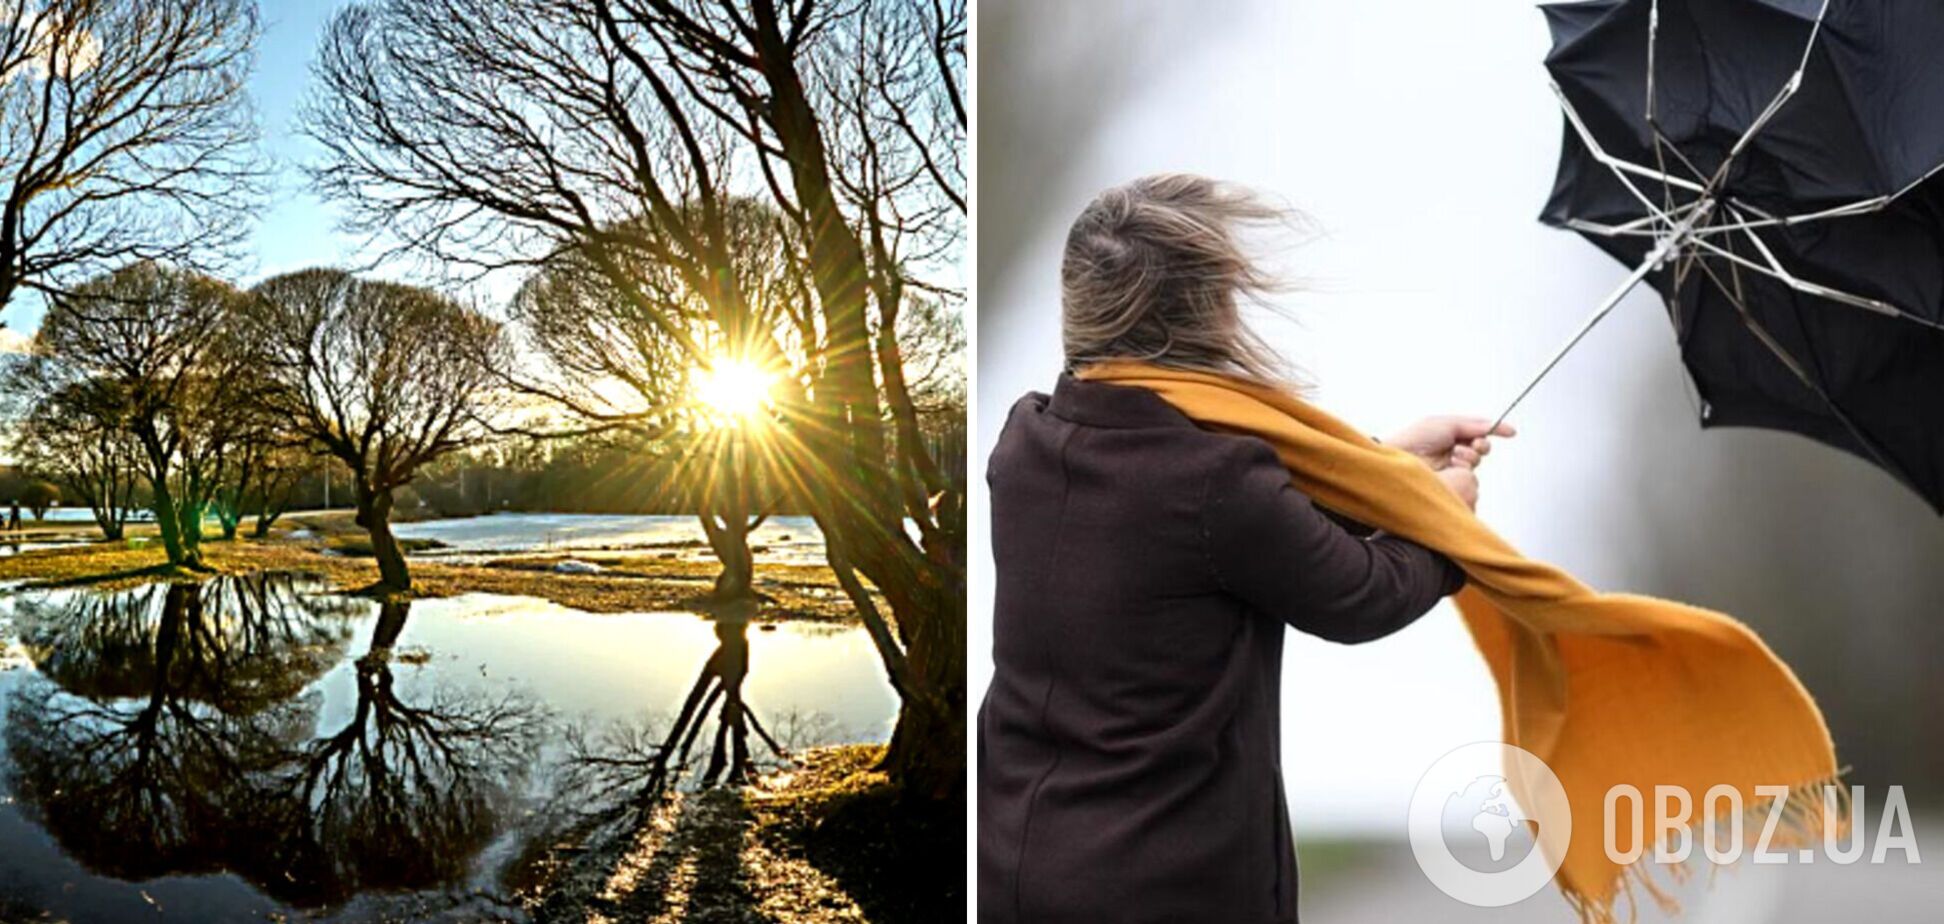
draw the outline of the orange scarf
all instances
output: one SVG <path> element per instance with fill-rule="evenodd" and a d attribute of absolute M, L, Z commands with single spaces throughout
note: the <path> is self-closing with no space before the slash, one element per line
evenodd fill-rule
<path fill-rule="evenodd" d="M 1756 793 L 1756 786 L 1790 786 L 1785 825 L 1774 843 L 1801 843 L 1821 836 L 1824 811 L 1822 785 L 1835 782 L 1838 770 L 1829 732 L 1813 700 L 1790 671 L 1749 628 L 1725 615 L 1665 600 L 1596 592 L 1558 568 L 1526 558 L 1475 516 L 1417 456 L 1380 444 L 1292 395 L 1227 377 L 1119 361 L 1087 367 L 1080 378 L 1149 389 L 1206 429 L 1258 437 L 1275 449 L 1299 489 L 1332 510 L 1440 552 L 1462 566 L 1470 581 L 1455 601 L 1493 675 L 1500 693 L 1504 740 L 1545 760 L 1565 789 L 1574 825 L 1556 881 L 1585 921 L 1612 922 L 1620 887 L 1639 883 L 1664 906 L 1672 903 L 1645 873 L 1654 852 L 1626 811 L 1616 812 L 1615 845 L 1648 844 L 1640 860 L 1625 868 L 1607 858 L 1604 798 L 1610 787 L 1632 783 L 1644 797 L 1647 828 L 1653 827 L 1655 785 L 1684 786 L 1699 813 L 1707 790 L 1720 783 L 1737 788 L 1756 832 L 1773 801 Z M 1531 807 L 1519 779 L 1507 779 L 1516 798 Z"/>

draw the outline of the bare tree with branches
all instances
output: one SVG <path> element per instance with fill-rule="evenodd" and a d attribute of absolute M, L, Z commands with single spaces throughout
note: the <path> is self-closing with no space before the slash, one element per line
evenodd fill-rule
<path fill-rule="evenodd" d="M 718 606 L 754 597 L 754 559 L 748 537 L 785 501 L 769 419 L 723 420 L 698 392 L 698 379 L 709 374 L 690 353 L 689 343 L 710 351 L 704 361 L 735 362 L 766 375 L 801 366 L 806 358 L 796 341 L 790 308 L 804 303 L 803 282 L 792 258 L 788 227 L 780 214 L 759 200 L 735 199 L 722 204 L 722 225 L 731 238 L 733 285 L 752 305 L 748 326 L 768 332 L 739 344 L 726 342 L 706 303 L 671 265 L 653 262 L 627 267 L 644 297 L 631 299 L 618 293 L 606 275 L 578 250 L 560 251 L 523 284 L 509 309 L 525 352 L 543 362 L 516 365 L 506 378 L 514 388 L 568 414 L 568 426 L 551 428 L 551 436 L 623 431 L 657 454 L 673 474 L 659 485 L 662 503 L 685 503 L 695 509 L 711 549 L 722 566 L 709 600 Z M 527 435 L 548 435 L 548 431 L 521 427 Z M 662 333 L 666 326 L 678 330 L 681 338 Z"/>
<path fill-rule="evenodd" d="M 256 351 L 254 369 L 263 379 L 259 405 L 309 446 L 342 462 L 353 476 L 357 523 L 369 532 L 384 591 L 407 592 L 412 588 L 406 562 L 389 526 L 396 490 L 410 483 L 423 465 L 472 445 L 488 434 L 482 422 L 494 414 L 494 368 L 504 365 L 503 338 L 497 322 L 428 289 L 359 278 L 340 270 L 312 268 L 261 282 L 253 291 L 241 329 Z"/>
<path fill-rule="evenodd" d="M 97 382 L 83 381 L 68 384 L 35 402 L 15 433 L 15 450 L 28 469 L 52 477 L 68 495 L 87 506 L 106 540 L 120 540 L 142 473 L 142 450 L 123 424 L 120 407 L 111 390 Z"/>
<path fill-rule="evenodd" d="M 205 270 L 234 255 L 248 229 L 244 224 L 264 173 L 255 153 L 256 127 L 243 89 L 259 29 L 252 0 L 0 0 L 0 206 L 0 311 L 22 290 L 58 295 L 76 280 L 132 262 L 153 261 Z"/>
<path fill-rule="evenodd" d="M 225 540 L 233 540 L 245 516 L 254 511 L 257 516 L 251 534 L 258 539 L 267 536 L 272 523 L 288 509 L 292 490 L 310 462 L 308 452 L 283 442 L 272 421 L 264 420 L 259 407 L 248 407 L 243 412 L 247 419 L 241 422 L 224 461 L 222 477 L 213 494 L 211 507 Z"/>
<path fill-rule="evenodd" d="M 225 282 L 195 272 L 141 262 L 84 282 L 55 300 L 36 335 L 33 357 L 21 376 L 42 400 L 83 388 L 104 406 L 98 413 L 118 419 L 141 450 L 141 463 L 162 543 L 172 566 L 200 568 L 201 524 L 235 432 L 239 354 L 229 333 L 242 297 Z"/>
<path fill-rule="evenodd" d="M 723 342 L 776 355 L 786 353 L 737 279 L 726 204 L 739 195 L 765 195 L 789 225 L 805 294 L 789 311 L 806 360 L 779 383 L 778 410 L 786 431 L 777 459 L 820 523 L 833 569 L 864 620 L 904 704 L 885 765 L 911 791 L 945 796 L 962 791 L 964 719 L 964 471 L 941 466 L 927 442 L 905 369 L 899 316 L 917 292 L 956 302 L 954 277 L 963 235 L 964 4 L 881 0 L 804 0 L 781 9 L 773 0 L 380 0 L 341 11 L 327 31 L 317 64 L 320 89 L 306 110 L 307 130 L 328 152 L 313 180 L 325 194 L 350 206 L 354 227 L 389 236 L 404 251 L 477 269 L 530 266 L 569 249 L 584 259 L 655 328 L 704 366 L 716 347 L 664 323 L 638 268 L 671 267 L 709 310 L 706 320 Z M 866 582 L 891 604 L 882 613 Z"/>

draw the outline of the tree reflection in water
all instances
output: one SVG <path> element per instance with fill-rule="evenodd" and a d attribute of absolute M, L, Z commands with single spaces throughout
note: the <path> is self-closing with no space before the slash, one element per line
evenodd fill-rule
<path fill-rule="evenodd" d="M 303 605 L 305 587 L 293 577 L 217 581 L 226 587 L 207 594 L 195 585 L 162 584 L 122 593 L 60 595 L 20 601 L 15 617 L 20 639 L 42 676 L 14 688 L 6 734 L 13 772 L 10 788 L 72 855 L 96 871 L 123 878 L 213 871 L 250 856 L 249 844 L 263 841 L 268 795 L 253 782 L 276 767 L 289 741 L 302 739 L 307 719 L 301 702 L 264 693 L 281 687 L 293 692 L 322 675 L 351 634 L 346 609 Z"/>
<path fill-rule="evenodd" d="M 367 604 L 346 598 L 322 595 L 323 583 L 295 573 L 219 578 L 204 585 L 154 584 L 115 594 L 72 593 L 20 600 L 15 618 L 22 644 L 42 674 L 54 680 L 66 692 L 95 701 L 164 698 L 204 704 L 226 714 L 248 714 L 288 700 L 342 660 L 353 622 Z"/>
<path fill-rule="evenodd" d="M 585 729 L 569 729 L 569 751 L 563 791 L 634 792 L 640 802 L 652 802 L 694 766 L 695 746 L 714 715 L 715 721 L 707 758 L 697 780 L 703 787 L 750 782 L 761 767 L 749 744 L 752 733 L 778 759 L 788 761 L 788 750 L 768 731 L 744 697 L 743 686 L 749 670 L 749 613 L 734 611 L 717 614 L 713 622 L 717 642 L 672 722 L 658 741 L 647 737 L 638 728 L 618 727 L 599 739 L 590 739 Z M 612 806 L 590 806 L 596 811 L 608 811 Z"/>
<path fill-rule="evenodd" d="M 596 907 L 615 920 L 644 920 L 664 915 L 673 897 L 678 870 L 687 869 L 698 880 L 735 891 L 741 889 L 742 832 L 748 821 L 737 794 L 714 789 L 689 802 L 669 799 L 672 787 L 695 770 L 694 781 L 702 787 L 751 782 L 764 767 L 750 741 L 752 734 L 778 761 L 790 762 L 788 750 L 762 722 L 743 694 L 750 665 L 750 611 L 740 607 L 722 607 L 713 617 L 715 644 L 671 723 L 659 732 L 642 724 L 614 724 L 597 733 L 583 724 L 566 728 L 568 751 L 556 778 L 555 799 L 534 817 L 535 834 L 509 868 L 507 883 L 517 894 L 539 899 L 537 920 L 588 919 Z M 662 832 L 648 856 L 638 855 L 644 831 Z M 696 749 L 707 733 L 706 760 L 698 761 Z M 743 921 L 725 905 L 715 911 Z M 800 715 L 785 719 L 805 731 Z"/>
<path fill-rule="evenodd" d="M 351 719 L 334 732 L 308 744 L 294 764 L 298 771 L 290 777 L 291 808 L 303 816 L 305 837 L 300 841 L 301 863 L 319 883 L 334 883 L 339 891 L 414 889 L 463 882 L 475 857 L 500 833 L 504 816 L 541 737 L 546 718 L 542 710 L 524 697 L 485 698 L 448 687 L 435 690 L 419 706 L 406 702 L 395 689 L 391 652 L 409 617 L 409 601 L 384 602 L 370 648 L 356 663 L 357 700 Z"/>
<path fill-rule="evenodd" d="M 9 788 L 71 856 L 92 870 L 123 879 L 232 870 L 280 900 L 307 907 L 331 906 L 367 890 L 418 890 L 456 886 L 501 826 L 508 800 L 537 746 L 545 715 L 528 700 L 437 688 L 415 706 L 394 685 L 389 654 L 409 615 L 409 604 L 385 604 L 369 650 L 356 663 L 356 700 L 349 721 L 317 738 L 323 691 L 304 692 L 343 658 L 354 620 L 369 603 L 316 593 L 319 585 L 291 575 L 263 574 L 190 584 L 155 585 L 127 592 L 22 599 L 15 612 L 19 634 L 41 675 L 15 686 L 8 705 Z"/>

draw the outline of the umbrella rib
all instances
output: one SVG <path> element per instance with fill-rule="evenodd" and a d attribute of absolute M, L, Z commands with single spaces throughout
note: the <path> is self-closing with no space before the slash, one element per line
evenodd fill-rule
<path fill-rule="evenodd" d="M 1657 143 L 1665 144 L 1667 148 L 1695 179 L 1695 182 L 1705 182 L 1705 172 L 1681 151 L 1677 145 L 1661 131 L 1657 122 L 1652 124 Z"/>
<path fill-rule="evenodd" d="M 1766 243 L 1752 230 L 1744 229 L 1743 233 L 1768 265 L 1763 266 L 1701 238 L 1692 238 L 1693 247 L 1707 250 L 1748 268 L 1776 279 L 1798 292 L 1827 299 L 1933 329 L 1944 330 L 1944 324 L 1907 311 L 1891 303 L 1858 295 L 1799 278 L 1788 271 Z M 1741 215 L 1730 207 L 1729 212 L 1739 220 Z"/>
<path fill-rule="evenodd" d="M 1662 211 L 1632 181 L 1626 174 L 1633 174 L 1698 193 L 1705 193 L 1706 189 L 1700 184 L 1687 181 L 1658 170 L 1621 159 L 1607 152 L 1592 135 L 1577 111 L 1555 80 L 1550 85 L 1572 127 L 1597 161 L 1608 167 L 1636 198 L 1651 212 L 1658 213 Z"/>
<path fill-rule="evenodd" d="M 1566 227 L 1609 237 L 1624 236 L 1636 236 L 1659 237 L 1664 232 L 1648 226 L 1654 222 L 1678 218 L 1695 208 L 1699 204 L 1697 200 L 1677 206 L 1670 210 L 1636 218 L 1617 225 L 1612 225 L 1580 218 L 1567 218 Z"/>
<path fill-rule="evenodd" d="M 1889 316 L 1902 318 L 1927 326 L 1939 326 L 1934 323 L 1904 311 L 1896 306 L 1884 301 L 1834 289 L 1801 279 L 1788 272 L 1770 248 L 1753 230 L 1742 232 L 1768 263 L 1773 275 L 1798 291 L 1819 296 Z"/>
<path fill-rule="evenodd" d="M 1645 92 L 1646 96 L 1644 118 L 1653 137 L 1653 152 L 1656 168 L 1665 174 L 1667 165 L 1663 149 L 1665 140 L 1658 124 L 1654 77 L 1656 69 L 1656 52 L 1660 10 L 1659 0 L 1652 0 L 1649 12 Z M 1663 182 L 1661 188 L 1662 212 L 1669 212 L 1674 208 L 1673 187 Z"/>
<path fill-rule="evenodd" d="M 1573 230 L 1596 234 L 1606 237 L 1637 237 L 1658 238 L 1663 233 L 1653 229 L 1608 225 L 1583 219 L 1571 218 L 1565 222 L 1567 227 Z"/>
<path fill-rule="evenodd" d="M 1909 192 L 1944 170 L 1944 161 L 1892 193 L 1868 198 L 1812 212 L 1781 216 L 1772 215 L 1744 201 L 1731 197 L 1729 201 L 1734 205 L 1762 216 L 1760 220 L 1718 224 L 1703 230 L 1703 234 L 1765 227 L 1788 226 L 1820 220 L 1855 216 L 1880 212 Z"/>
<path fill-rule="evenodd" d="M 1900 465 L 1890 459 L 1866 433 L 1859 427 L 1818 382 L 1809 376 L 1798 360 L 1770 334 L 1748 309 L 1738 293 L 1730 290 L 1704 261 L 1698 261 L 1704 272 L 1736 309 L 1747 329 L 1794 375 L 1814 394 L 1866 451 L 1877 464 L 1916 491 L 1916 483 Z M 1759 270 L 1751 264 L 1743 264 Z"/>
<path fill-rule="evenodd" d="M 1707 183 L 1703 195 L 1710 195 L 1725 177 L 1732 163 L 1761 130 L 1799 90 L 1829 6 L 1829 0 L 1822 0 L 1797 66 L 1773 99 L 1745 130 L 1717 167 L 1714 174 Z"/>
<path fill-rule="evenodd" d="M 1762 217 L 1753 220 L 1745 219 L 1730 223 L 1725 222 L 1702 229 L 1702 233 L 1711 234 L 1771 227 L 1787 227 L 1819 220 L 1857 216 L 1880 211 L 1894 201 L 1895 196 L 1878 196 L 1812 212 L 1781 216 L 1772 215 L 1739 198 L 1729 197 L 1729 203 L 1738 209 L 1749 211 Z"/>
<path fill-rule="evenodd" d="M 1924 326 L 1939 327 L 1935 322 L 1904 313 L 1885 303 L 1822 286 L 1797 278 L 1778 268 L 1763 265 L 1706 240 L 1694 239 L 1693 245 L 1748 269 L 1774 278 L 1797 291 L 1866 309 L 1878 314 L 1905 319 Z"/>
<path fill-rule="evenodd" d="M 1655 93 L 1656 52 L 1660 11 L 1659 0 L 1653 0 L 1649 8 L 1647 54 L 1645 88 L 1645 119 L 1649 125 L 1655 128 L 1655 133 L 1658 138 L 1658 133 Z"/>
<path fill-rule="evenodd" d="M 1705 182 L 1707 177 L 1662 130 L 1658 118 L 1655 87 L 1656 59 L 1659 19 L 1659 0 L 1653 0 L 1650 10 L 1647 56 L 1645 121 L 1653 137 L 1655 165 L 1663 177 L 1668 176 L 1666 153 L 1671 152 L 1676 160 L 1699 182 Z M 1662 188 L 1663 210 L 1671 214 L 1674 209 L 1674 186 L 1663 181 Z"/>

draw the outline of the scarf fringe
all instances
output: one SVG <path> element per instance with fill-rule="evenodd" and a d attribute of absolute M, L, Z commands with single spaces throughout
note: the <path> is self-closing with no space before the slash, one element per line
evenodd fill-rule
<path fill-rule="evenodd" d="M 1619 905 L 1624 894 L 1627 910 L 1626 923 L 1633 924 L 1639 920 L 1639 892 L 1644 892 L 1664 914 L 1671 917 L 1682 913 L 1679 901 L 1668 891 L 1691 880 L 1696 864 L 1708 863 L 1710 889 L 1722 866 L 1735 867 L 1758 845 L 1769 816 L 1778 811 L 1782 814 L 1767 845 L 1771 851 L 1784 848 L 1796 849 L 1824 842 L 1826 828 L 1833 824 L 1833 837 L 1839 841 L 1849 836 L 1853 818 L 1851 796 L 1839 774 L 1792 786 L 1779 810 L 1767 802 L 1759 807 L 1745 807 L 1742 813 L 1743 851 L 1734 864 L 1715 864 L 1707 858 L 1704 848 L 1705 820 L 1698 816 L 1688 827 L 1689 858 L 1680 864 L 1654 864 L 1650 849 L 1633 863 L 1623 867 L 1603 898 L 1585 894 L 1560 881 L 1562 895 L 1583 924 L 1621 924 Z M 1833 804 L 1823 796 L 1830 789 L 1836 794 Z M 1662 869 L 1666 882 L 1658 882 L 1655 869 Z M 1716 817 L 1717 831 L 1724 819 Z"/>

